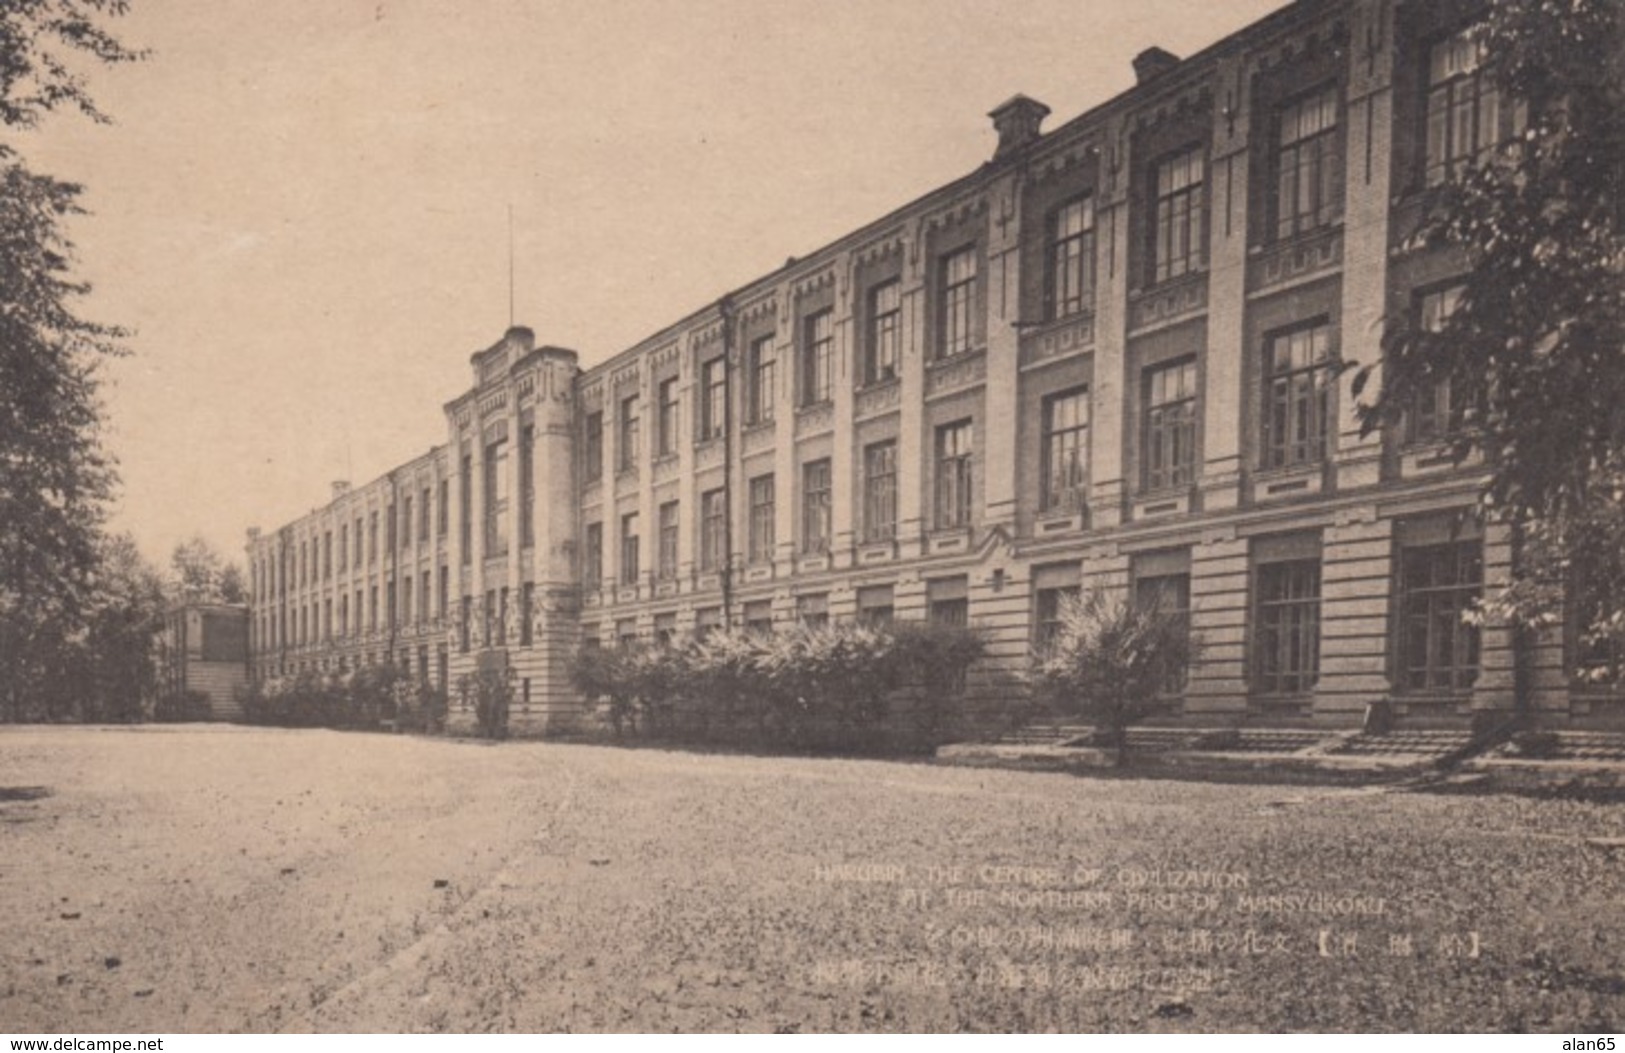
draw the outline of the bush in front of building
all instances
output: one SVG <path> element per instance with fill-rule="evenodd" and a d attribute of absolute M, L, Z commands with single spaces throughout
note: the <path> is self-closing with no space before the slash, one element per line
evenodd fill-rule
<path fill-rule="evenodd" d="M 409 700 L 414 708 L 425 707 L 415 726 L 428 730 L 444 722 L 444 694 L 428 689 L 440 699 L 436 708 L 434 698 L 424 699 L 424 689 L 404 671 L 387 663 L 342 673 L 325 673 L 309 670 L 290 676 L 264 678 L 237 692 L 245 723 L 287 727 L 320 727 L 354 730 L 377 730 L 389 722 L 399 723 L 403 699 Z"/>
<path fill-rule="evenodd" d="M 459 696 L 467 703 L 471 703 L 475 714 L 478 734 L 482 737 L 498 740 L 507 738 L 509 727 L 509 718 L 514 694 L 512 669 L 491 667 L 463 676 L 458 681 Z"/>
<path fill-rule="evenodd" d="M 209 696 L 204 692 L 194 689 L 178 691 L 166 691 L 159 694 L 154 703 L 153 720 L 160 722 L 190 722 L 207 721 L 212 718 L 212 706 Z"/>
<path fill-rule="evenodd" d="M 964 693 L 965 672 L 985 650 L 980 633 L 963 627 L 902 624 L 880 628 L 847 623 L 824 627 L 797 627 L 774 633 L 745 630 L 715 630 L 703 640 L 665 648 L 637 644 L 608 649 L 588 647 L 578 653 L 574 667 L 575 685 L 589 698 L 603 699 L 604 715 L 619 738 L 627 730 L 659 738 L 794 750 L 816 749 L 912 751 L 935 746 L 952 722 Z"/>
<path fill-rule="evenodd" d="M 1035 692 L 1059 711 L 1093 721 L 1104 744 L 1115 751 L 1117 764 L 1127 762 L 1127 729 L 1170 706 L 1170 685 L 1181 682 L 1196 648 L 1183 619 L 1152 604 L 1139 604 L 1097 588 L 1081 595 L 1067 597 L 1062 604 L 1055 634 L 1032 656 L 1031 671 Z"/>

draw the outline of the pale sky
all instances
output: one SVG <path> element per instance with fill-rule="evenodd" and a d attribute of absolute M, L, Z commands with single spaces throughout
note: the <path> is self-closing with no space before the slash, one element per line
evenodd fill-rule
<path fill-rule="evenodd" d="M 468 355 L 498 339 L 509 322 L 508 205 L 515 215 L 515 320 L 593 365 L 732 289 L 980 166 L 996 144 L 986 112 L 1018 91 L 1050 105 L 1049 130 L 1132 85 L 1131 57 L 1153 43 L 1187 56 L 1281 6 L 1281 0 L 1000 0 L 828 0 L 822 3 L 745 0 L 435 3 L 417 0 L 133 0 L 133 12 L 112 24 L 127 44 L 152 50 L 145 63 L 90 71 L 91 91 L 115 125 L 59 114 L 17 144 L 37 168 L 85 184 L 88 215 L 72 223 L 81 274 L 96 286 L 81 313 L 135 330 L 130 355 L 106 371 L 107 435 L 123 476 L 112 526 L 132 531 L 148 556 L 163 562 L 176 541 L 196 532 L 239 561 L 248 526 L 275 527 L 325 502 L 331 479 L 366 480 L 446 439 L 442 404 L 469 386 Z"/>

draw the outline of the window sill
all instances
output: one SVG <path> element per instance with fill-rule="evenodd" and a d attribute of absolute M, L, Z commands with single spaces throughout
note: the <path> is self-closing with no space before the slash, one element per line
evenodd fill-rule
<path fill-rule="evenodd" d="M 764 432 L 772 430 L 776 422 L 772 417 L 746 421 L 742 426 L 742 433 L 748 435 Z"/>
<path fill-rule="evenodd" d="M 1437 440 L 1425 440 L 1410 442 L 1401 448 L 1400 467 L 1402 479 L 1442 474 L 1455 470 L 1475 468 L 1482 464 L 1482 455 L 1477 449 L 1459 461 L 1453 455 L 1449 438 Z"/>
<path fill-rule="evenodd" d="M 1137 521 L 1167 515 L 1179 515 L 1188 514 L 1191 510 L 1191 484 L 1145 491 L 1135 498 L 1133 504 L 1133 516 Z"/>
<path fill-rule="evenodd" d="M 1059 508 L 1041 512 L 1035 517 L 1033 536 L 1041 538 L 1059 534 L 1080 532 L 1086 528 L 1088 520 L 1087 509 L 1080 506 L 1071 508 Z"/>
<path fill-rule="evenodd" d="M 897 385 L 900 381 L 899 376 L 895 371 L 886 375 L 865 379 L 857 385 L 856 391 L 862 393 L 886 388 Z"/>
<path fill-rule="evenodd" d="M 1300 464 L 1256 470 L 1254 478 L 1254 498 L 1260 501 L 1292 498 L 1321 493 L 1324 488 L 1325 466 L 1323 460 Z"/>

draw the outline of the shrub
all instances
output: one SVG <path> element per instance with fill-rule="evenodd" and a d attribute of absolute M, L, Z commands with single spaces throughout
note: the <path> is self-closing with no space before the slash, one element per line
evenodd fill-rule
<path fill-rule="evenodd" d="M 212 718 L 212 704 L 207 694 L 194 688 L 178 692 L 166 692 L 160 695 L 156 701 L 154 711 L 154 719 L 161 722 L 188 722 L 205 721 Z"/>
<path fill-rule="evenodd" d="M 471 699 L 475 713 L 478 731 L 481 736 L 498 740 L 507 738 L 509 717 L 513 696 L 513 673 L 511 668 L 493 668 L 480 670 L 462 677 L 459 682 L 459 690 L 463 697 Z"/>
<path fill-rule="evenodd" d="M 1167 685 L 1179 681 L 1197 649 L 1182 619 L 1153 604 L 1134 604 L 1096 589 L 1062 603 L 1058 628 L 1053 638 L 1033 658 L 1030 672 L 1039 691 L 1064 710 L 1095 721 L 1106 744 L 1115 750 L 1118 764 L 1126 762 L 1127 729 L 1168 706 Z"/>
<path fill-rule="evenodd" d="M 1560 748 L 1560 740 L 1555 732 L 1547 731 L 1525 730 L 1512 735 L 1511 745 L 1518 755 L 1535 759 L 1548 759 L 1556 756 Z"/>

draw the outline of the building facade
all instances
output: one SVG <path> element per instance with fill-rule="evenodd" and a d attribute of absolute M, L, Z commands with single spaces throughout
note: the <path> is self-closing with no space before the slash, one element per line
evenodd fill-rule
<path fill-rule="evenodd" d="M 1523 113 L 1479 75 L 1470 5 L 1389 0 L 1301 0 L 1184 61 L 1154 47 L 1136 58 L 1134 88 L 1047 133 L 1044 105 L 1019 95 L 992 111 L 997 149 L 979 169 L 719 299 L 589 370 L 520 328 L 473 357 L 470 388 L 445 405 L 447 444 L 271 534 L 250 533 L 255 674 L 395 660 L 446 686 L 483 667 L 513 670 L 515 731 L 543 733 L 579 728 L 586 714 L 567 677 L 568 656 L 580 644 L 675 640 L 722 624 L 770 628 L 840 619 L 944 619 L 983 626 L 992 646 L 971 691 L 996 708 L 1068 594 L 1096 583 L 1176 607 L 1202 642 L 1179 699 L 1189 720 L 1357 724 L 1371 701 L 1387 700 L 1401 723 L 1450 724 L 1527 701 L 1553 723 L 1617 715 L 1617 700 L 1583 689 L 1562 631 L 1518 639 L 1506 625 L 1465 623 L 1460 615 L 1510 571 L 1508 534 L 1470 516 L 1482 473 L 1444 452 L 1460 407 L 1447 390 L 1421 392 L 1403 429 L 1362 434 L 1346 364 L 1375 362 L 1386 321 L 1435 326 L 1451 308 L 1466 260 L 1412 244 L 1426 192 L 1515 135 Z M 473 720 L 453 692 L 452 726 Z"/>
<path fill-rule="evenodd" d="M 250 666 L 247 611 L 239 604 L 188 601 L 166 610 L 157 643 L 161 699 L 179 699 L 190 694 L 207 701 L 209 718 L 220 720 L 236 720 L 242 717 L 241 690 L 249 684 Z"/>

